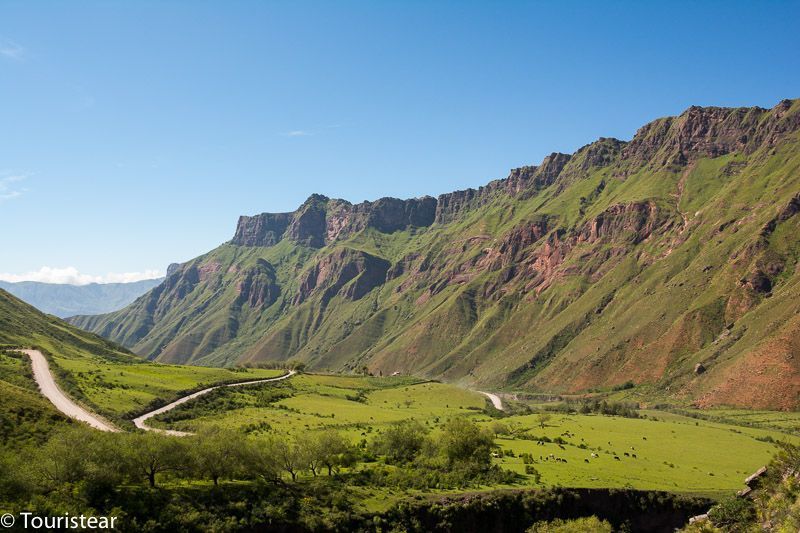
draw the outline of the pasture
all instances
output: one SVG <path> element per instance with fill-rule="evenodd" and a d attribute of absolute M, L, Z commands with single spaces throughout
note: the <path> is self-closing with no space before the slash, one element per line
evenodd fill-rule
<path fill-rule="evenodd" d="M 364 445 L 384 430 L 390 423 L 414 418 L 435 432 L 450 417 L 465 416 L 490 429 L 501 429 L 496 439 L 495 463 L 520 475 L 521 486 L 537 486 L 602 487 L 628 487 L 702 494 L 730 493 L 742 488 L 743 479 L 770 460 L 775 449 L 774 440 L 797 440 L 794 436 L 775 427 L 765 428 L 744 426 L 659 411 L 641 411 L 642 418 L 627 418 L 594 414 L 552 414 L 544 424 L 537 414 L 515 414 L 499 418 L 489 408 L 487 399 L 478 393 L 442 383 L 417 381 L 410 378 L 383 378 L 318 375 L 301 375 L 281 383 L 223 390 L 180 407 L 155 419 L 152 425 L 186 431 L 196 431 L 204 426 L 216 426 L 249 434 L 299 435 L 306 432 L 333 428 L 343 433 L 354 443 Z M 758 417 L 773 420 L 794 420 L 790 414 L 759 412 Z M 355 468 L 370 468 L 370 464 L 360 464 Z M 526 473 L 532 466 L 539 474 Z"/>
<path fill-rule="evenodd" d="M 222 382 L 243 381 L 274 377 L 283 374 L 284 370 L 258 369 L 232 369 L 192 366 L 172 365 L 144 362 L 138 363 L 118 362 L 99 357 L 89 356 L 71 358 L 55 356 L 56 368 L 51 369 L 60 377 L 59 382 L 71 395 L 105 416 L 117 418 L 146 407 L 156 400 L 170 401 L 180 396 L 183 391 L 199 389 Z"/>

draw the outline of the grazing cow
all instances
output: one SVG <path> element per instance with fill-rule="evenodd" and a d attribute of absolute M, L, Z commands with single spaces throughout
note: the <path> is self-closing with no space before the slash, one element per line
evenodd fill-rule
<path fill-rule="evenodd" d="M 585 462 L 588 463 L 590 462 L 589 459 L 584 459 Z"/>
<path fill-rule="evenodd" d="M 629 457 L 629 453 L 628 452 L 624 452 L 624 456 Z"/>
<path fill-rule="evenodd" d="M 620 458 L 618 456 L 614 456 L 614 459 L 618 461 L 620 461 Z"/>
<path fill-rule="evenodd" d="M 597 458 L 599 457 L 598 454 L 594 453 L 591 453 L 591 457 L 593 458 Z"/>
<path fill-rule="evenodd" d="M 637 455 L 636 454 L 632 454 L 632 458 L 637 458 Z"/>
<path fill-rule="evenodd" d="M 648 438 L 643 436 L 642 439 L 644 440 L 648 440 L 646 439 Z"/>

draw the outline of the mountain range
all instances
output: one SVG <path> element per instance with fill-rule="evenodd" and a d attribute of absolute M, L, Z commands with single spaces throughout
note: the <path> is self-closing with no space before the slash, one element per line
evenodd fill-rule
<path fill-rule="evenodd" d="M 633 387 L 652 402 L 662 398 L 705 406 L 723 405 L 787 409 L 800 407 L 800 117 L 800 100 L 783 100 L 772 109 L 691 107 L 679 116 L 658 119 L 640 128 L 630 142 L 604 137 L 569 154 L 552 153 L 538 165 L 519 168 L 481 188 L 407 200 L 387 198 L 357 204 L 314 194 L 295 211 L 240 217 L 232 240 L 171 270 L 165 280 L 122 310 L 102 315 L 73 317 L 71 323 L 124 345 L 145 358 L 164 362 L 226 365 L 295 360 L 317 369 L 415 374 L 485 388 L 566 393 Z"/>
<path fill-rule="evenodd" d="M 0 280 L 0 288 L 29 303 L 43 312 L 63 318 L 75 315 L 109 313 L 123 308 L 150 289 L 160 284 L 163 278 L 126 283 L 106 283 L 102 284 L 94 283 L 83 285 L 60 284 L 29 281 L 17 282 L 9 282 Z"/>

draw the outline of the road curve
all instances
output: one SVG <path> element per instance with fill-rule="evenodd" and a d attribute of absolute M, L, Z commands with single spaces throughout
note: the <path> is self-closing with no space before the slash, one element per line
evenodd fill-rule
<path fill-rule="evenodd" d="M 499 410 L 504 410 L 504 407 L 502 403 L 501 398 L 497 395 L 492 393 L 480 391 L 475 391 L 488 397 L 492 403 L 495 408 Z"/>
<path fill-rule="evenodd" d="M 84 422 L 101 431 L 116 432 L 120 430 L 108 422 L 78 405 L 62 392 L 57 385 L 49 368 L 48 361 L 40 351 L 30 349 L 20 350 L 31 358 L 34 378 L 44 396 L 53 403 L 56 408 L 68 417 Z"/>
<path fill-rule="evenodd" d="M 176 436 L 188 436 L 192 433 L 150 427 L 146 423 L 147 420 L 153 417 L 169 411 L 182 404 L 217 389 L 225 387 L 235 387 L 263 383 L 279 381 L 289 378 L 297 372 L 291 369 L 287 374 L 278 377 L 244 382 L 213 386 L 185 396 L 164 406 L 144 414 L 134 419 L 133 422 L 137 428 L 147 431 L 151 431 Z"/>

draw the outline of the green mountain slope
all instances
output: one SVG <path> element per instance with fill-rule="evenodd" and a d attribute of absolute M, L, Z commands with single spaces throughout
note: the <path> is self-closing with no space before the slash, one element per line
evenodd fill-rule
<path fill-rule="evenodd" d="M 74 327 L 57 318 L 43 314 L 32 306 L 18 299 L 0 288 L 0 347 L 34 347 L 64 357 L 80 357 L 95 356 L 110 361 L 137 363 L 141 361 L 135 355 L 107 340 Z"/>
<path fill-rule="evenodd" d="M 159 361 L 222 365 L 294 358 L 319 368 L 411 373 L 479 386 L 551 392 L 576 392 L 633 382 L 650 397 L 668 396 L 697 404 L 790 408 L 800 405 L 798 334 L 800 327 L 800 239 L 800 101 L 785 100 L 773 108 L 691 108 L 679 116 L 660 119 L 642 127 L 630 142 L 603 138 L 570 154 L 551 154 L 540 165 L 520 168 L 480 189 L 403 201 L 389 198 L 355 204 L 314 195 L 295 212 L 241 217 L 233 240 L 179 267 L 160 285 L 123 310 L 106 315 L 73 318 L 72 322 Z"/>
<path fill-rule="evenodd" d="M 35 347 L 49 353 L 78 360 L 95 360 L 103 364 L 122 363 L 140 366 L 141 359 L 108 341 L 73 327 L 54 317 L 45 315 L 0 288 L 0 451 L 7 446 L 12 447 L 28 443 L 40 443 L 54 430 L 71 422 L 41 395 L 33 377 L 28 357 L 14 352 L 12 348 L 25 347 Z M 69 378 L 60 367 L 51 364 L 51 368 L 64 380 Z M 74 384 L 70 381 L 67 385 L 71 388 Z"/>
<path fill-rule="evenodd" d="M 57 316 L 62 318 L 80 314 L 97 314 L 115 311 L 124 307 L 133 302 L 137 298 L 160 283 L 160 278 L 128 283 L 118 283 L 75 285 L 46 283 L 26 281 L 22 282 L 12 282 L 0 281 L 0 288 L 29 303 L 43 312 Z"/>

